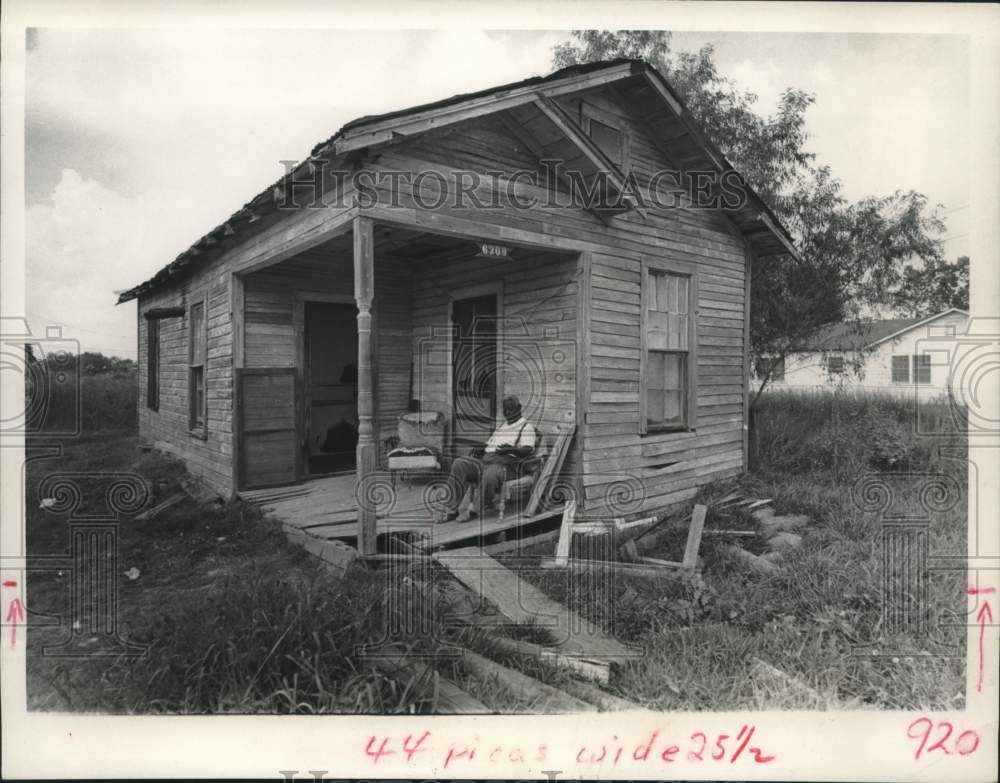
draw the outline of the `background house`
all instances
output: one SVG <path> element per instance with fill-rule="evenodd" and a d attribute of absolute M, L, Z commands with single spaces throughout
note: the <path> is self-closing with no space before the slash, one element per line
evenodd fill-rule
<path fill-rule="evenodd" d="M 811 339 L 811 350 L 788 355 L 774 367 L 770 382 L 775 389 L 826 390 L 842 387 L 853 390 L 928 400 L 949 394 L 949 349 L 958 350 L 969 319 L 968 312 L 953 308 L 932 316 L 919 318 L 875 320 L 860 327 L 847 323 L 832 324 L 819 332 Z M 753 374 L 759 384 L 763 363 L 759 360 Z"/>

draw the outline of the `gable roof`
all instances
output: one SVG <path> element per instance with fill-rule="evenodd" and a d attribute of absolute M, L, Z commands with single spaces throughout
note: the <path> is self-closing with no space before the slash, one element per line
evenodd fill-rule
<path fill-rule="evenodd" d="M 247 228 L 274 210 L 281 191 L 302 169 L 321 157 L 342 158 L 370 146 L 395 143 L 427 130 L 520 106 L 542 99 L 627 80 L 639 83 L 670 109 L 672 126 L 676 125 L 680 132 L 676 138 L 671 133 L 671 144 L 682 137 L 690 142 L 696 162 L 720 172 L 736 171 L 715 144 L 706 137 L 666 79 L 654 68 L 643 60 L 617 59 L 567 67 L 548 74 L 378 115 L 367 115 L 348 122 L 327 140 L 316 145 L 307 159 L 266 188 L 146 281 L 121 293 L 117 303 L 126 302 L 176 279 L 196 263 L 206 263 L 254 231 Z M 792 238 L 770 208 L 750 186 L 745 185 L 749 203 L 744 210 L 735 210 L 730 215 L 759 255 L 797 254 Z"/>
<path fill-rule="evenodd" d="M 952 313 L 956 313 L 968 317 L 968 312 L 955 308 L 951 308 L 934 315 L 914 318 L 906 318 L 875 320 L 859 325 L 854 323 L 844 322 L 832 324 L 822 327 L 813 334 L 808 344 L 808 351 L 823 351 L 836 350 L 855 351 L 873 347 Z"/>

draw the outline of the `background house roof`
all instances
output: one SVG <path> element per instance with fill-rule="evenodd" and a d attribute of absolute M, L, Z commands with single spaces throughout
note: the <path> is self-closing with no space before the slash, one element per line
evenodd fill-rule
<path fill-rule="evenodd" d="M 861 324 L 849 322 L 830 324 L 817 330 L 808 342 L 808 351 L 849 350 L 859 350 L 872 346 L 898 334 L 935 320 L 951 313 L 968 314 L 956 307 L 930 316 L 876 320 Z"/>
<path fill-rule="evenodd" d="M 222 223 L 210 231 L 146 281 L 120 293 L 117 303 L 123 303 L 178 279 L 195 263 L 207 263 L 253 232 L 248 226 L 275 212 L 282 190 L 303 168 L 321 157 L 344 157 L 341 144 L 351 150 L 359 148 L 358 135 L 415 115 L 445 110 L 470 102 L 492 97 L 499 100 L 510 93 L 607 70 L 626 68 L 621 78 L 641 77 L 675 113 L 677 122 L 691 139 L 701 162 L 720 171 L 735 170 L 716 145 L 705 136 L 666 79 L 654 68 L 643 60 L 617 59 L 565 67 L 545 76 L 531 78 L 378 115 L 367 115 L 348 122 L 327 140 L 316 145 L 306 160 L 259 193 Z M 755 214 L 759 224 L 753 226 L 744 218 L 740 227 L 752 245 L 758 245 L 764 254 L 796 253 L 791 236 L 768 205 L 746 184 L 749 211 Z M 738 211 L 731 215 L 737 220 Z"/>

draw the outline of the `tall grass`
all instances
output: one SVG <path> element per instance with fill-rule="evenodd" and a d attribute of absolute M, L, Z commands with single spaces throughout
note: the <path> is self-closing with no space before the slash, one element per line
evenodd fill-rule
<path fill-rule="evenodd" d="M 765 392 L 756 406 L 751 427 L 751 464 L 757 473 L 792 473 L 826 483 L 852 480 L 863 470 L 902 471 L 928 470 L 939 466 L 939 448 L 942 436 L 963 432 L 965 425 L 963 411 L 946 401 L 922 403 L 875 394 L 803 393 L 782 390 Z"/>
<path fill-rule="evenodd" d="M 29 421 L 29 431 L 40 433 L 72 433 L 78 431 L 96 432 L 102 430 L 135 430 L 137 426 L 137 377 L 135 371 L 82 374 L 72 371 L 55 373 L 47 369 L 44 377 L 26 385 L 26 402 L 28 409 L 36 412 Z"/>

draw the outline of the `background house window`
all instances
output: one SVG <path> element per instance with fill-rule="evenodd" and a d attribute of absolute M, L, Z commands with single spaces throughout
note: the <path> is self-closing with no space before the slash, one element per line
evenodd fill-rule
<path fill-rule="evenodd" d="M 646 336 L 644 403 L 646 430 L 683 428 L 692 426 L 690 404 L 693 395 L 691 345 L 693 323 L 690 316 L 691 280 L 689 276 L 650 269 L 647 273 L 645 298 L 646 306 L 642 327 Z"/>
<path fill-rule="evenodd" d="M 913 355 L 913 377 L 916 384 L 931 384 L 931 358 L 930 354 L 920 354 L 918 355 Z"/>
<path fill-rule="evenodd" d="M 206 425 L 205 364 L 206 350 L 206 327 L 203 301 L 191 305 L 189 316 L 189 420 L 191 429 L 205 429 Z"/>
<path fill-rule="evenodd" d="M 770 381 L 775 382 L 780 382 L 784 381 L 785 375 L 785 362 L 784 357 L 762 356 L 755 359 L 755 370 L 754 375 L 759 379 L 763 379 L 767 374 L 770 367 Z"/>
<path fill-rule="evenodd" d="M 844 358 L 841 356 L 829 356 L 827 359 L 827 370 L 829 374 L 843 374 L 845 371 L 845 367 Z"/>
<path fill-rule="evenodd" d="M 158 410 L 159 352 L 159 319 L 151 318 L 146 320 L 147 336 L 147 348 L 146 352 L 147 368 L 147 389 L 146 402 L 147 408 L 154 411 Z"/>
<path fill-rule="evenodd" d="M 893 383 L 909 383 L 910 378 L 909 369 L 910 356 L 892 356 L 891 379 Z"/>

